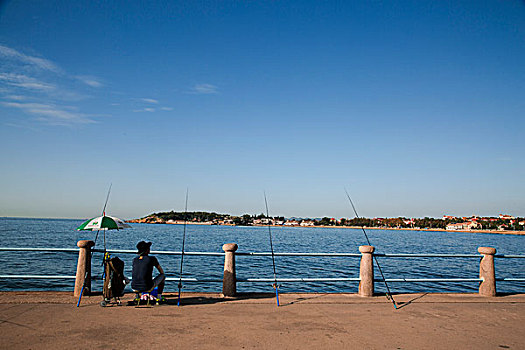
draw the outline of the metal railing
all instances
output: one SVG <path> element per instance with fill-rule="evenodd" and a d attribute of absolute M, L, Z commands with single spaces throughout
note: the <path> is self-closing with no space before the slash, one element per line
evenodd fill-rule
<path fill-rule="evenodd" d="M 372 254 L 379 258 L 473 258 L 480 259 L 482 254 L 443 254 L 377 253 Z M 401 282 L 408 283 L 431 282 L 447 282 L 451 283 L 476 282 L 482 282 L 483 278 L 386 278 L 386 282 L 390 282 L 394 283 Z M 0 247 L 0 252 L 4 251 L 21 252 L 27 251 L 36 252 L 47 252 L 78 253 L 80 248 L 60 248 L 48 247 L 44 248 L 22 247 Z M 360 258 L 363 254 L 355 253 L 283 253 L 274 253 L 275 256 L 292 257 L 349 257 Z M 281 278 L 277 277 L 277 282 L 333 282 L 360 281 L 360 277 L 326 278 Z M 16 275 L 2 274 L 0 279 L 55 279 L 66 280 L 75 279 L 77 276 L 57 275 Z M 222 279 L 218 279 L 183 277 L 182 281 L 187 282 L 210 283 L 219 283 L 224 281 Z M 269 278 L 237 278 L 236 282 L 263 283 L 270 283 L 275 282 L 275 279 Z M 218 257 L 225 256 L 225 252 L 184 252 L 185 255 L 192 256 L 214 256 Z M 271 256 L 272 252 L 236 252 L 235 256 L 244 257 Z M 501 259 L 524 259 L 525 255 L 513 255 L 497 254 L 493 257 Z M 151 254 L 160 255 L 182 255 L 181 251 L 151 251 Z M 128 254 L 136 254 L 135 250 L 106 249 L 108 253 Z M 525 278 L 496 278 L 496 281 L 515 282 L 525 282 Z M 178 281 L 179 278 L 167 277 L 166 281 Z M 91 249 L 96 253 L 104 253 L 103 249 Z M 374 279 L 375 282 L 383 282 L 383 279 Z M 91 280 L 97 280 L 102 279 L 93 276 Z"/>

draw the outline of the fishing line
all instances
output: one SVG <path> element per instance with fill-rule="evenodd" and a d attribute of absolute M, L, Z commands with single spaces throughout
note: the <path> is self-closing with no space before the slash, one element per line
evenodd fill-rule
<path fill-rule="evenodd" d="M 389 287 L 384 276 L 384 275 L 377 258 L 374 254 L 372 254 L 375 262 L 381 275 L 383 281 L 387 291 L 386 295 L 388 300 L 390 300 L 393 304 L 394 308 L 396 309 L 398 308 L 396 303 L 392 295 Z M 360 218 L 352 201 L 348 192 L 345 187 L 345 192 L 348 199 L 352 207 L 355 214 L 356 218 Z M 363 225 L 361 225 L 361 228 L 363 232 L 367 242 L 369 246 L 372 246 Z"/>
<path fill-rule="evenodd" d="M 184 257 L 185 242 L 186 230 L 187 214 L 188 192 L 188 187 L 186 193 L 185 205 L 184 222 L 183 235 L 182 246 L 181 255 L 180 270 L 178 286 L 178 297 L 177 306 L 180 306 L 181 295 L 182 283 L 183 263 Z"/>
<path fill-rule="evenodd" d="M 279 287 L 277 283 L 276 271 L 275 262 L 274 252 L 273 245 L 271 229 L 269 214 L 269 213 L 266 194 L 264 191 L 264 195 L 266 210 L 266 215 L 268 222 L 268 227 L 270 243 L 273 269 L 274 282 L 273 286 L 275 290 L 277 306 L 279 307 L 279 298 L 278 289 Z"/>

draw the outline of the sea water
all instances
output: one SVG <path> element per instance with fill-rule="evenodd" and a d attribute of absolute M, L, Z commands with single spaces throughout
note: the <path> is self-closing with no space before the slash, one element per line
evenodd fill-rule
<path fill-rule="evenodd" d="M 477 254 L 477 247 L 487 246 L 496 248 L 498 254 L 525 255 L 525 236 L 479 233 L 411 231 L 405 230 L 367 230 L 368 237 L 378 253 Z M 76 248 L 77 241 L 83 239 L 95 239 L 96 232 L 76 231 L 82 220 L 52 219 L 0 218 L 0 247 Z M 345 228 L 271 227 L 275 252 L 316 253 L 359 253 L 358 247 L 367 243 L 362 230 Z M 198 252 L 222 252 L 222 244 L 227 243 L 238 243 L 238 252 L 270 252 L 269 233 L 267 227 L 187 225 L 185 251 Z M 386 278 L 477 278 L 479 273 L 479 258 L 394 258 L 378 257 L 379 262 Z M 69 252 L 22 252 L 0 251 L 0 275 L 75 275 L 78 254 Z M 359 257 L 291 257 L 275 256 L 277 278 L 359 278 Z M 153 241 L 152 250 L 167 251 L 180 251 L 184 225 L 142 224 L 133 224 L 131 229 L 106 232 L 107 249 L 133 250 L 140 240 Z M 184 257 L 183 276 L 209 280 L 222 280 L 224 258 L 220 256 L 188 256 Z M 452 283 L 448 282 L 410 283 L 393 282 L 388 284 L 392 292 L 476 292 L 479 282 Z M 273 278 L 272 256 L 237 256 L 236 261 L 237 278 Z M 0 279 L 0 290 L 73 290 L 74 280 Z M 280 292 L 357 292 L 358 282 L 286 282 L 281 284 Z M 525 259 L 496 259 L 496 277 L 525 278 Z M 170 255 L 156 255 L 168 277 L 178 278 L 180 269 L 180 256 Z M 222 287 L 221 283 L 207 283 L 185 282 L 183 291 L 220 292 Z M 498 292 L 511 293 L 525 293 L 525 282 L 497 282 Z M 239 292 L 262 291 L 272 291 L 271 283 L 239 283 L 236 288 Z M 92 262 L 94 276 L 102 277 L 102 253 L 95 253 Z M 134 254 L 116 254 L 125 262 L 125 274 L 131 277 L 131 264 Z M 167 281 L 166 291 L 176 291 L 177 281 Z M 103 236 L 101 231 L 97 241 L 97 248 L 103 248 Z M 383 283 L 376 282 L 376 292 L 385 291 Z M 101 281 L 93 281 L 93 289 L 101 289 Z M 376 267 L 376 279 L 381 277 Z"/>

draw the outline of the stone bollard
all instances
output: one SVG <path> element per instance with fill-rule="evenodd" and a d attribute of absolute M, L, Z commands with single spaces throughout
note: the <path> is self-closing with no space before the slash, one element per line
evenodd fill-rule
<path fill-rule="evenodd" d="M 496 249 L 491 247 L 479 247 L 478 252 L 483 255 L 483 256 L 480 262 L 480 277 L 483 281 L 479 284 L 479 294 L 483 296 L 487 296 L 492 297 L 496 296 L 496 288 L 495 271 L 494 256 L 496 253 Z"/>
<path fill-rule="evenodd" d="M 225 297 L 232 297 L 236 295 L 236 282 L 235 259 L 235 252 L 238 248 L 238 245 L 234 243 L 228 243 L 224 244 L 222 248 L 225 252 L 224 268 L 223 283 L 222 295 Z"/>
<path fill-rule="evenodd" d="M 359 250 L 362 254 L 360 265 L 360 280 L 358 292 L 359 295 L 365 297 L 370 297 L 374 295 L 374 282 L 373 257 L 373 253 L 375 249 L 373 246 L 365 245 L 359 247 Z"/>
<path fill-rule="evenodd" d="M 74 292 L 74 297 L 79 297 L 81 293 L 82 289 L 84 285 L 84 280 L 86 280 L 85 284 L 86 288 L 84 294 L 89 294 L 91 287 L 91 248 L 96 244 L 90 240 L 81 240 L 77 242 L 77 246 L 80 248 L 79 253 L 76 276 Z"/>

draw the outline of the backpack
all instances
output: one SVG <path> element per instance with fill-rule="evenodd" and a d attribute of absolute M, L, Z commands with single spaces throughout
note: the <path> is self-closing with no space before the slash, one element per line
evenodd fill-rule
<path fill-rule="evenodd" d="M 106 299 L 120 297 L 124 295 L 125 280 L 124 279 L 124 262 L 117 257 L 114 257 L 106 261 L 105 272 L 105 276 L 103 288 L 103 295 Z"/>

